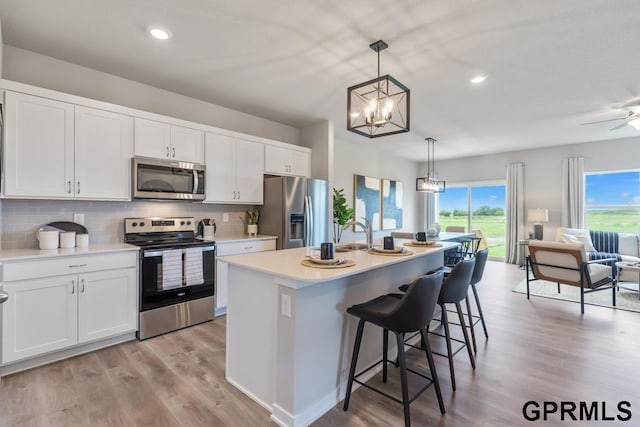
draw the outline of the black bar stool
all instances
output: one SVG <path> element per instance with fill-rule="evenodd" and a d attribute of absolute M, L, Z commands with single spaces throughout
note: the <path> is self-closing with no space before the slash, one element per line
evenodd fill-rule
<path fill-rule="evenodd" d="M 482 279 L 488 256 L 489 249 L 484 249 L 475 253 L 476 262 L 470 283 L 471 288 L 474 295 L 479 316 L 478 316 L 482 324 L 484 332 L 485 337 L 488 338 L 488 333 L 485 320 L 481 306 L 476 286 Z M 476 321 L 473 323 L 477 323 L 477 319 Z"/>
<path fill-rule="evenodd" d="M 355 305 L 347 309 L 348 313 L 360 319 L 358 325 L 346 393 L 343 406 L 344 411 L 348 410 L 352 387 L 354 381 L 386 397 L 403 404 L 404 412 L 405 426 L 410 426 L 410 416 L 409 405 L 425 390 L 433 383 L 441 413 L 446 414 L 438 379 L 435 365 L 427 337 L 427 327 L 431 321 L 437 300 L 441 290 L 443 274 L 439 272 L 428 276 L 421 276 L 409 285 L 406 293 L 402 296 L 395 294 L 384 295 L 364 303 Z M 390 330 L 395 334 L 398 350 L 398 358 L 402 391 L 402 401 L 397 399 L 358 380 L 359 376 L 367 372 L 379 364 L 383 363 L 383 382 L 387 381 L 388 347 L 388 334 Z M 383 359 L 357 374 L 355 373 L 360 346 L 366 321 L 383 328 Z M 424 349 L 431 374 L 430 378 L 412 369 L 407 368 L 403 338 L 404 333 L 419 332 L 426 344 Z M 413 396 L 409 398 L 407 380 L 407 370 L 430 381 Z"/>
<path fill-rule="evenodd" d="M 466 346 L 472 368 L 475 369 L 475 361 L 469 340 L 462 310 L 460 304 L 467 296 L 470 283 L 476 260 L 475 258 L 460 260 L 453 268 L 444 281 L 438 299 L 438 304 L 441 308 L 441 321 L 444 328 L 447 351 L 446 355 L 434 352 L 435 354 L 448 357 L 453 391 L 457 390 L 456 389 L 453 357 Z M 447 312 L 445 305 L 451 303 L 455 305 L 464 338 L 464 342 L 451 337 Z M 454 352 L 452 350 L 451 340 L 464 344 Z M 434 332 L 429 332 L 436 335 L 443 336 Z"/>

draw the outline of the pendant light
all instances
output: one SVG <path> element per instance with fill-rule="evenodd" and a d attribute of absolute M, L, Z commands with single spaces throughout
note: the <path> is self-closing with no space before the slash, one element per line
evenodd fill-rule
<path fill-rule="evenodd" d="M 387 48 L 388 44 L 380 40 L 368 46 L 378 54 L 378 77 L 368 81 L 348 88 L 347 123 L 347 130 L 371 138 L 386 136 L 409 131 L 410 102 L 410 89 L 389 75 L 380 76 L 380 51 Z"/>
<path fill-rule="evenodd" d="M 446 182 L 443 180 L 439 180 L 436 178 L 435 167 L 434 162 L 435 164 L 434 143 L 437 141 L 433 138 L 426 138 L 427 146 L 427 171 L 426 176 L 416 178 L 416 191 L 431 193 L 441 193 L 445 192 L 446 186 Z"/>

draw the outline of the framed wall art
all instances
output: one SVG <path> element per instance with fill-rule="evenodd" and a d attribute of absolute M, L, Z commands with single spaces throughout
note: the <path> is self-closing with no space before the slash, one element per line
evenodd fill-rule
<path fill-rule="evenodd" d="M 403 185 L 401 181 L 398 181 L 386 179 L 381 179 L 382 202 L 381 213 L 381 230 L 387 230 L 400 229 L 403 225 Z"/>
<path fill-rule="evenodd" d="M 356 221 L 362 221 L 363 216 L 371 222 L 373 231 L 380 230 L 381 220 L 380 212 L 381 202 L 380 179 L 354 174 L 354 205 L 355 212 L 354 216 Z M 354 229 L 354 231 L 359 231 L 359 229 Z"/>

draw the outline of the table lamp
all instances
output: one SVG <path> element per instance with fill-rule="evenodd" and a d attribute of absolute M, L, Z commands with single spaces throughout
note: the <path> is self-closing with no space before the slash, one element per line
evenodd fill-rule
<path fill-rule="evenodd" d="M 534 223 L 533 227 L 534 237 L 535 240 L 543 240 L 543 223 L 548 221 L 548 209 L 528 209 L 528 222 L 532 222 Z"/>

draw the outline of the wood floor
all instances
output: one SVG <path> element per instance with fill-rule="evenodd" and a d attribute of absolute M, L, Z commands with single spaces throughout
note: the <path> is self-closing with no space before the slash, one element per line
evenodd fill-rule
<path fill-rule="evenodd" d="M 630 422 L 591 422 L 587 425 L 633 425 L 640 417 L 640 393 L 638 363 L 640 355 L 640 314 L 586 305 L 584 316 L 580 316 L 579 305 L 571 302 L 533 297 L 529 302 L 524 295 L 510 292 L 525 274 L 515 266 L 489 261 L 483 281 L 478 286 L 491 337 L 486 341 L 478 328 L 477 368 L 472 371 L 466 352 L 462 351 L 455 358 L 457 392 L 452 392 L 446 358 L 435 356 L 447 413 L 441 417 L 433 389 L 429 389 L 411 405 L 412 424 L 416 426 L 502 426 L 537 425 L 523 418 L 522 407 L 526 401 L 605 401 L 607 416 L 616 415 L 618 401 L 630 401 L 633 417 Z M 219 318 L 212 322 L 141 342 L 131 342 L 2 378 L 0 385 L 0 426 L 270 426 L 269 412 L 226 383 L 224 377 L 224 359 L 225 320 Z M 339 405 L 315 422 L 314 426 L 403 426 L 402 406 L 361 387 L 353 393 L 349 412 L 344 412 Z M 579 422 L 562 422 L 556 414 L 543 424 L 547 426 L 579 425 Z M 413 366 L 424 366 L 423 355 L 412 349 L 410 359 Z M 395 370 L 391 369 L 387 387 L 394 392 L 398 390 Z"/>

